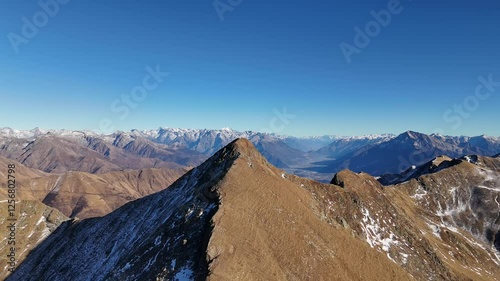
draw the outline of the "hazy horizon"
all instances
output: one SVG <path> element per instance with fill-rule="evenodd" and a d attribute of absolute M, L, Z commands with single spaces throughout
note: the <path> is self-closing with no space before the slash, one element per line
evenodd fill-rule
<path fill-rule="evenodd" d="M 476 135 L 452 135 L 429 132 L 423 132 L 409 129 L 401 132 L 392 132 L 372 133 L 357 135 L 326 134 L 318 135 L 301 135 L 279 134 L 272 132 L 267 132 L 256 130 L 240 130 L 228 127 L 220 128 L 186 128 L 162 126 L 155 128 L 134 128 L 123 130 L 117 130 L 113 132 L 101 132 L 97 130 L 82 128 L 84 129 L 62 128 L 52 128 L 36 127 L 28 129 L 23 129 L 6 126 L 0 127 L 0 129 L 9 129 L 23 131 L 30 131 L 38 129 L 42 131 L 63 131 L 86 132 L 93 132 L 97 134 L 101 134 L 108 135 L 121 132 L 130 132 L 135 130 L 140 131 L 153 131 L 162 129 L 185 130 L 194 130 L 192 131 L 201 130 L 220 131 L 229 130 L 241 133 L 246 132 L 261 133 L 265 133 L 278 136 L 295 137 L 299 138 L 306 137 L 353 137 L 376 136 L 390 135 L 397 136 L 409 132 L 414 132 L 429 135 L 440 135 L 448 137 L 470 137 L 483 136 L 496 138 L 500 138 L 500 135 L 490 135 L 485 133 Z"/>

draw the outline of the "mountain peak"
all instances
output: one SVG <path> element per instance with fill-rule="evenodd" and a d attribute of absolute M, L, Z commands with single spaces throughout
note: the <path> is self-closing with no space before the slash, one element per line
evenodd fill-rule
<path fill-rule="evenodd" d="M 264 165 L 269 164 L 265 158 L 257 149 L 252 142 L 245 138 L 238 138 L 233 141 L 221 149 L 212 156 L 196 169 L 210 169 L 215 166 L 216 166 L 227 172 L 231 167 L 235 161 L 239 159 L 243 159 L 247 162 L 249 167 L 255 167 L 256 164 L 260 165 Z"/>
<path fill-rule="evenodd" d="M 237 139 L 236 139 L 226 146 L 226 148 L 229 148 L 236 152 L 239 152 L 243 154 L 248 154 L 259 153 L 255 147 L 248 139 L 244 138 L 239 138 Z"/>
<path fill-rule="evenodd" d="M 417 139 L 425 135 L 425 134 L 414 131 L 408 130 L 410 131 L 407 131 L 400 135 L 400 136 L 404 136 L 408 137 L 412 139 Z"/>

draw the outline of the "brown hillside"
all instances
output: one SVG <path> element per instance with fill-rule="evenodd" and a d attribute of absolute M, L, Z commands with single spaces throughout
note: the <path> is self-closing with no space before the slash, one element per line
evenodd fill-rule
<path fill-rule="evenodd" d="M 95 175 L 83 172 L 69 172 L 62 174 L 50 174 L 28 168 L 19 162 L 0 157 L 0 165 L 6 167 L 10 163 L 14 163 L 16 167 L 17 199 L 26 200 L 37 200 L 57 209 L 69 217 L 87 218 L 105 215 L 115 210 L 126 203 L 156 192 L 163 190 L 188 171 L 188 168 L 182 169 L 153 168 L 138 170 L 117 171 Z M 1 189 L 6 189 L 7 181 L 0 182 Z M 5 179 L 4 171 L 0 171 L 0 178 Z"/>
<path fill-rule="evenodd" d="M 240 155 L 224 178 L 218 185 L 217 189 L 220 195 L 220 204 L 219 209 L 213 219 L 214 225 L 207 251 L 208 257 L 211 262 L 208 280 L 412 280 L 409 275 L 382 254 L 370 248 L 369 245 L 351 236 L 349 232 L 333 227 L 321 218 L 316 201 L 312 193 L 302 186 L 299 181 L 291 180 L 280 170 L 268 164 L 260 154 L 254 149 L 252 144 L 245 140 L 240 140 L 232 144 L 232 149 L 236 150 Z M 334 190 L 340 187 L 328 186 Z"/>
<path fill-rule="evenodd" d="M 118 171 L 126 169 L 158 168 L 162 167 L 176 169 L 184 167 L 176 163 L 175 152 L 164 149 L 157 148 L 154 144 L 148 144 L 148 147 L 154 147 L 156 153 L 153 158 L 149 158 L 150 155 L 138 155 L 143 152 L 131 149 L 126 145 L 123 147 L 117 147 L 100 139 L 65 137 L 48 134 L 31 141 L 24 139 L 10 139 L 0 146 L 0 155 L 17 161 L 28 167 L 51 173 L 64 173 L 70 171 L 81 171 L 91 173 L 104 173 L 112 171 Z M 199 159 L 193 162 L 199 163 Z M 185 155 L 182 159 L 186 159 Z M 131 144 L 134 143 L 131 139 Z"/>
<path fill-rule="evenodd" d="M 37 246 L 9 280 L 267 280 L 498 280 L 500 275 L 497 252 L 488 243 L 488 237 L 478 235 L 488 223 L 491 231 L 495 231 L 495 203 L 496 172 L 485 166 L 487 159 L 478 164 L 465 162 L 401 185 L 385 187 L 369 175 L 343 171 L 337 174 L 330 185 L 289 175 L 269 164 L 248 140 L 241 139 L 231 143 L 201 165 L 187 173 L 168 188 L 126 204 L 106 216 L 63 223 L 55 232 Z M 475 188 L 493 191 L 474 193 Z"/>

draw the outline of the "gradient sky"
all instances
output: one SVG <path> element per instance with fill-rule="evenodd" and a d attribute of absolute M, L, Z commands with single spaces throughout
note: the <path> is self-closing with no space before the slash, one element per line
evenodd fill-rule
<path fill-rule="evenodd" d="M 343 42 L 354 46 L 355 26 L 363 29 L 373 18 L 369 11 L 387 10 L 389 1 L 303 0 L 246 0 L 223 14 L 224 20 L 219 17 L 212 0 L 156 1 L 152 0 L 92 1 L 73 0 L 59 8 L 37 32 L 23 43 L 17 42 L 18 54 L 11 43 L 13 34 L 23 36 L 23 16 L 32 22 L 35 14 L 43 24 L 42 8 L 37 1 L 1 0 L 0 9 L 0 125 L 21 129 L 39 127 L 49 129 L 83 129 L 102 130 L 102 119 L 115 130 L 154 129 L 159 127 L 214 128 L 230 127 L 239 130 L 264 130 L 299 136 L 332 134 L 357 135 L 372 133 L 400 133 L 409 129 L 426 133 L 438 132 L 451 135 L 486 135 L 500 136 L 500 2 L 492 0 L 460 1 L 400 0 L 401 13 L 392 15 L 391 20 L 359 53 L 351 56 L 352 62 L 348 63 L 339 46 Z M 147 66 L 154 67 L 171 74 L 133 108 L 128 104 L 129 113 L 112 108 L 112 103 L 143 84 Z M 499 82 L 488 97 L 479 100 L 475 95 L 479 75 Z M 282 122 L 275 112 L 284 110 L 295 117 Z M 460 114 L 455 106 L 469 103 Z M 486 95 L 489 91 L 484 86 L 481 94 Z"/>

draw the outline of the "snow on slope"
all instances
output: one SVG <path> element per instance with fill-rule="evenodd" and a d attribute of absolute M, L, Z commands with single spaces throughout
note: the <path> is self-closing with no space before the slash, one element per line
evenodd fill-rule
<path fill-rule="evenodd" d="M 231 165 L 237 155 L 229 154 L 225 151 L 221 151 L 205 163 L 189 172 L 167 189 L 127 204 L 107 216 L 79 221 L 71 221 L 63 224 L 31 254 L 28 260 L 19 267 L 9 280 L 145 280 L 183 278 L 187 280 L 194 280 L 206 273 L 207 265 L 197 258 L 203 256 L 207 242 L 204 234 L 210 232 L 211 227 L 210 220 L 218 205 L 217 197 L 212 188 L 224 175 Z"/>

